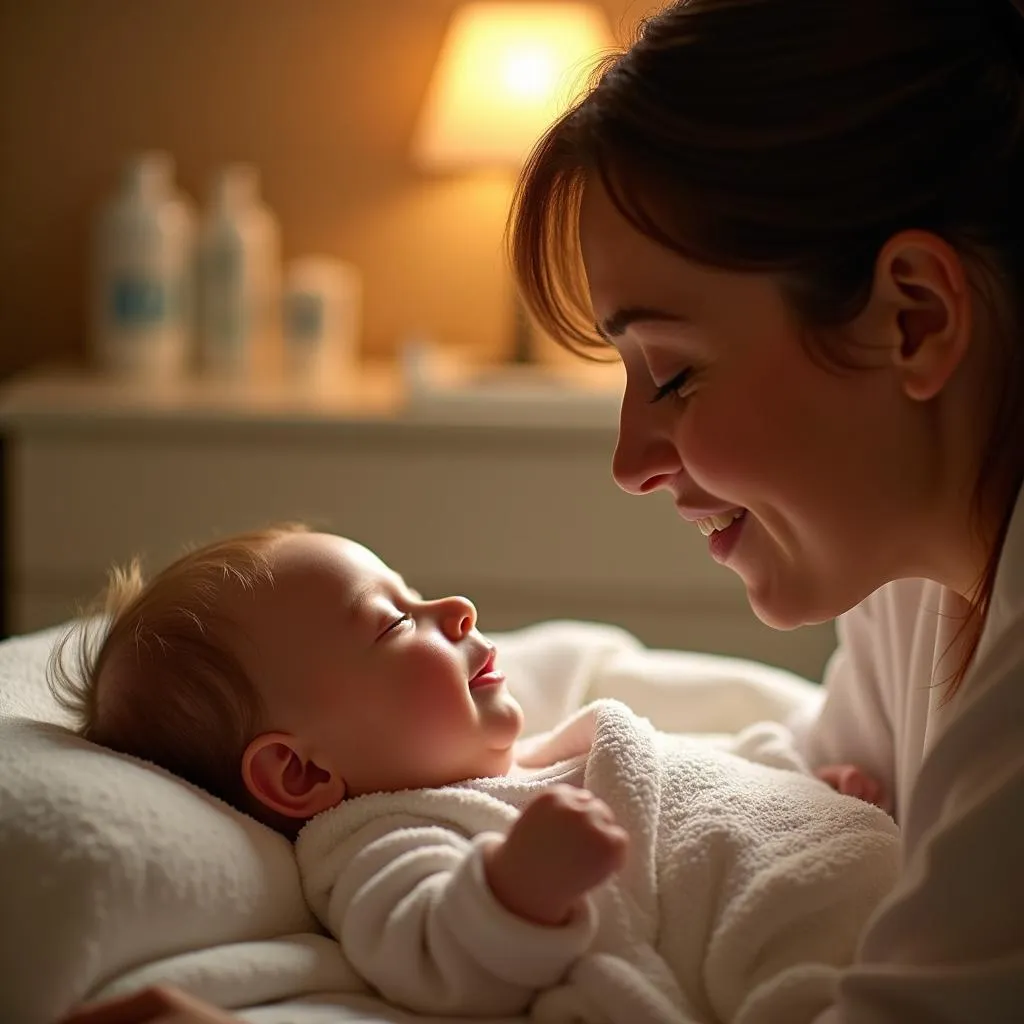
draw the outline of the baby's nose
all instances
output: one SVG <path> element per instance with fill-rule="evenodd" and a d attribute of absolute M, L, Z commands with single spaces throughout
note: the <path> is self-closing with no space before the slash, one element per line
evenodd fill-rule
<path fill-rule="evenodd" d="M 477 610 L 473 604 L 468 598 L 461 596 L 453 596 L 442 599 L 441 620 L 446 633 L 456 639 L 460 639 L 470 632 L 475 626 L 477 622 Z"/>

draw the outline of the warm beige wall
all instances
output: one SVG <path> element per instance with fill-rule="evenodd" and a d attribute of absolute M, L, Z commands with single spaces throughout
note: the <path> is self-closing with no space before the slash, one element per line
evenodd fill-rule
<path fill-rule="evenodd" d="M 282 221 L 285 258 L 317 250 L 352 259 L 366 274 L 365 345 L 373 353 L 386 352 L 408 331 L 420 328 L 451 344 L 480 344 L 495 352 L 503 343 L 509 297 L 499 246 L 506 205 L 506 186 L 492 181 L 425 181 L 408 165 L 407 143 L 447 18 L 458 0 L 0 0 L 0 375 L 35 361 L 82 352 L 89 232 L 96 203 L 110 190 L 123 155 L 139 147 L 162 147 L 175 155 L 181 184 L 201 199 L 213 167 L 227 159 L 253 160 L 261 169 L 265 194 Z M 608 0 L 604 5 L 620 37 L 655 3 L 647 0 Z"/>

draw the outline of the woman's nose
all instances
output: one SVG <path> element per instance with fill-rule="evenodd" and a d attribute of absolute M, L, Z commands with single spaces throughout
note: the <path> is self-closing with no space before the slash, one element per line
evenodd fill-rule
<path fill-rule="evenodd" d="M 439 617 L 443 630 L 450 639 L 457 640 L 461 639 L 466 635 L 477 625 L 477 610 L 472 602 L 464 596 L 452 596 L 439 600 Z"/>
<path fill-rule="evenodd" d="M 619 487 L 631 494 L 646 494 L 669 485 L 683 467 L 682 460 L 669 430 L 659 422 L 663 417 L 652 411 L 648 403 L 635 396 L 631 397 L 627 394 L 624 398 L 620 414 L 618 437 L 612 461 L 612 475 Z M 637 408 L 639 402 L 645 408 Z"/>

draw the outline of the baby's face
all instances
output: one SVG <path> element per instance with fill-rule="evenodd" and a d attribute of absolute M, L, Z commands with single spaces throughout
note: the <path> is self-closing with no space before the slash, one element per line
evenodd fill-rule
<path fill-rule="evenodd" d="M 249 638 L 242 655 L 266 702 L 270 729 L 292 735 L 316 765 L 343 778 L 347 796 L 409 788 L 433 787 L 469 778 L 505 774 L 511 765 L 513 744 L 522 727 L 522 714 L 495 665 L 495 649 L 476 629 L 476 608 L 462 596 L 426 601 L 369 550 L 351 541 L 327 534 L 294 534 L 277 541 L 269 554 L 275 582 L 240 602 L 242 624 Z"/>

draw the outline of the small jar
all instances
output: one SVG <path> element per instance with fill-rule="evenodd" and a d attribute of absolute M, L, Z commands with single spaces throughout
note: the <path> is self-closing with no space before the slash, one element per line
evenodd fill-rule
<path fill-rule="evenodd" d="M 286 270 L 283 300 L 283 328 L 287 376 L 294 382 L 309 387 L 329 389 L 350 379 L 357 366 L 361 323 L 362 277 L 357 268 L 340 260 L 324 257 L 307 257 L 293 261 Z"/>

